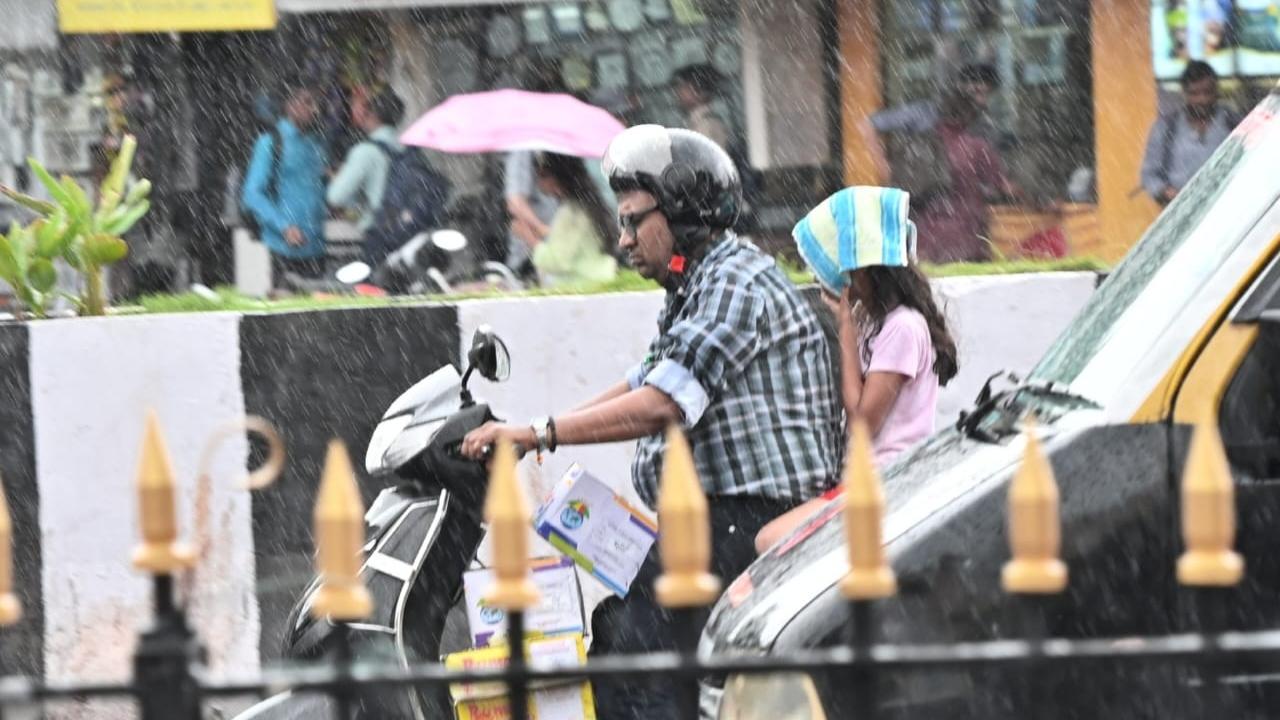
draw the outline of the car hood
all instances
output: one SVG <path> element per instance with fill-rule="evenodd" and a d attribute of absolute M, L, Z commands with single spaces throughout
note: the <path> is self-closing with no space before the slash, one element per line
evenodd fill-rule
<path fill-rule="evenodd" d="M 939 433 L 884 472 L 886 507 L 884 534 L 887 553 L 899 577 L 900 593 L 890 604 L 913 606 L 899 627 L 883 629 L 885 639 L 954 640 L 991 636 L 982 628 L 963 631 L 947 613 L 962 605 L 967 616 L 981 618 L 981 602 L 1000 602 L 999 569 L 1008 556 L 1004 525 L 1007 484 L 1021 459 L 1026 442 L 1017 436 L 1002 444 L 980 443 L 952 429 Z M 713 610 L 703 636 L 701 652 L 765 653 L 778 644 L 813 647 L 844 625 L 844 606 L 835 586 L 849 569 L 839 502 L 832 502 L 761 557 L 730 585 Z M 1062 488 L 1064 552 L 1085 557 L 1103 541 L 1102 535 L 1145 524 L 1162 525 L 1167 481 L 1167 428 L 1162 425 L 1096 425 L 1097 413 L 1075 413 L 1073 418 L 1039 431 Z M 992 591 L 974 589 L 976 572 Z M 923 621 L 932 614 L 941 620 L 944 636 L 938 637 L 939 624 Z M 1143 520 L 1113 517 L 1126 512 L 1143 515 Z M 1150 529 L 1145 536 L 1153 538 L 1161 532 Z M 1113 528 L 1091 527 L 1111 521 Z"/>

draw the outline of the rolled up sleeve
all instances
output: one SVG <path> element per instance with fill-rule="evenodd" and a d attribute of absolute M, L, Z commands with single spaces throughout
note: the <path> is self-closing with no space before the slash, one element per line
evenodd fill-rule
<path fill-rule="evenodd" d="M 640 363 L 628 370 L 626 374 L 626 380 L 630 389 L 633 390 L 639 389 L 643 384 L 646 376 L 645 363 Z"/>
<path fill-rule="evenodd" d="M 702 417 L 710 403 L 710 396 L 689 369 L 671 360 L 662 360 L 643 379 L 644 385 L 653 387 L 667 394 L 680 409 L 686 427 L 694 427 Z"/>
<path fill-rule="evenodd" d="M 688 315 L 675 323 L 666 334 L 666 342 L 658 363 L 645 377 L 645 383 L 663 390 L 682 408 L 687 428 L 695 426 L 712 400 L 719 396 L 730 379 L 741 374 L 758 353 L 761 342 L 762 303 L 748 282 L 730 281 L 708 290 Z"/>

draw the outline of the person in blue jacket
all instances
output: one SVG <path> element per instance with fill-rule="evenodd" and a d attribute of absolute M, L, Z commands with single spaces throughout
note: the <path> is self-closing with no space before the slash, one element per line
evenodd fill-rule
<path fill-rule="evenodd" d="M 241 204 L 257 223 L 261 239 L 272 253 L 273 276 L 278 280 L 286 271 L 309 277 L 317 277 L 323 273 L 325 250 L 324 225 L 327 213 L 325 192 L 326 152 L 321 142 L 312 132 L 320 115 L 315 90 L 301 80 L 289 80 L 285 85 L 283 115 L 270 130 L 261 134 L 256 141 L 242 190 Z"/>

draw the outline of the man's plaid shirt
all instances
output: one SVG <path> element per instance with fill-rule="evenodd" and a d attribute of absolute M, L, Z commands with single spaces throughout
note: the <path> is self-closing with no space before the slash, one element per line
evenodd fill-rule
<path fill-rule="evenodd" d="M 830 487 L 838 478 L 843 451 L 842 408 L 827 341 L 816 314 L 774 261 L 749 243 L 728 234 L 694 265 L 681 290 L 669 292 L 659 320 L 660 331 L 643 362 L 627 374 L 632 389 L 648 384 L 664 391 L 679 405 L 699 476 L 708 495 L 739 495 L 801 502 Z M 639 497 L 655 508 L 665 443 L 664 432 L 639 440 L 631 472 Z"/>

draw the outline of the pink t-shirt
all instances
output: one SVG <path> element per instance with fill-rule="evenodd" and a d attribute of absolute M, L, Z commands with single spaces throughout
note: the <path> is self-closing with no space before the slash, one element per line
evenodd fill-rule
<path fill-rule="evenodd" d="M 877 372 L 898 373 L 907 379 L 873 443 L 877 466 L 884 466 L 900 453 L 933 433 L 939 383 L 934 367 L 935 355 L 926 320 L 918 311 L 900 305 L 888 314 L 879 333 L 869 340 L 870 353 L 863 353 L 863 376 Z"/>

